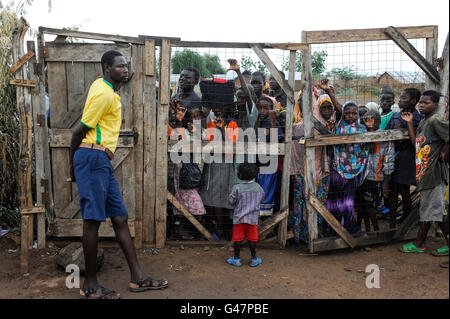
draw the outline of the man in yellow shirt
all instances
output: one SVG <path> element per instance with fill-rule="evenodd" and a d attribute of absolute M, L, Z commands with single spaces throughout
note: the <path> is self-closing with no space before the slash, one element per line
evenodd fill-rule
<path fill-rule="evenodd" d="M 128 214 L 123 202 L 119 186 L 114 175 L 114 170 L 111 164 L 117 145 L 121 123 L 121 107 L 120 96 L 116 93 L 124 83 L 130 82 L 132 76 L 128 77 L 128 67 L 125 58 L 118 51 L 108 51 L 103 56 L 101 62 L 104 76 L 93 83 L 89 91 L 81 121 L 74 131 L 71 143 L 70 156 L 70 175 L 68 182 L 77 182 L 81 211 L 83 219 L 83 246 L 86 268 L 85 281 L 80 293 L 80 298 L 97 299 L 120 299 L 120 294 L 114 291 L 110 291 L 99 285 L 97 278 L 97 259 L 98 231 L 100 224 L 110 218 L 117 238 L 127 260 L 131 274 L 129 290 L 133 292 L 168 288 L 168 281 L 153 280 L 144 274 L 139 265 L 127 222 Z"/>

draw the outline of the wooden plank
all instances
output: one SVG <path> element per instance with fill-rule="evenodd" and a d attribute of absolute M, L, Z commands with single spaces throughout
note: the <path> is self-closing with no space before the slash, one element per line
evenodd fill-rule
<path fill-rule="evenodd" d="M 441 97 L 439 105 L 439 114 L 443 117 L 448 107 L 448 103 L 447 102 L 446 97 L 448 97 L 450 80 L 449 77 L 450 72 L 449 71 L 449 34 L 448 32 L 444 48 L 441 57 L 442 63 L 442 67 L 440 71 L 440 75 L 441 79 L 440 88 Z"/>
<path fill-rule="evenodd" d="M 432 66 L 436 66 L 436 60 L 438 57 L 438 28 L 436 28 L 435 31 L 434 37 L 426 39 L 426 59 Z M 425 82 L 426 82 L 425 87 L 426 90 L 434 90 L 439 91 L 439 86 L 432 80 L 428 77 L 426 77 Z"/>
<path fill-rule="evenodd" d="M 285 153 L 283 166 L 282 181 L 281 190 L 280 207 L 285 207 L 289 205 L 290 172 L 291 170 L 291 155 L 292 147 L 285 147 Z M 286 145 L 290 145 L 292 142 L 293 122 L 293 118 L 294 102 L 295 98 L 293 95 L 292 98 L 288 99 L 288 103 L 286 112 L 286 118 L 285 139 Z M 290 87 L 294 87 L 295 85 L 296 59 L 297 55 L 295 50 L 290 51 L 289 72 L 289 83 Z M 279 242 L 282 247 L 285 247 L 287 239 L 287 218 L 280 223 L 279 232 L 278 230 L 279 238 Z"/>
<path fill-rule="evenodd" d="M 157 98 L 156 93 L 156 76 L 145 76 L 144 79 L 144 150 L 143 182 L 144 204 L 143 211 L 143 242 L 155 243 L 155 179 L 156 151 L 157 147 L 156 140 Z M 151 55 L 155 61 L 153 64 L 156 65 L 155 52 Z"/>
<path fill-rule="evenodd" d="M 135 37 L 124 36 L 107 34 L 86 32 L 69 30 L 44 27 L 39 27 L 39 32 L 42 33 L 69 37 L 86 39 L 90 39 L 106 41 L 110 41 L 127 43 L 138 44 L 143 44 L 144 42 L 143 40 Z"/>
<path fill-rule="evenodd" d="M 28 232 L 30 220 L 33 216 L 26 215 L 22 215 L 21 218 L 21 250 L 20 265 L 21 273 L 24 274 L 28 273 L 29 269 L 29 246 L 28 244 L 29 240 L 29 236 Z"/>
<path fill-rule="evenodd" d="M 83 220 L 79 219 L 55 219 L 49 226 L 49 234 L 50 236 L 59 238 L 64 237 L 82 237 L 83 233 Z M 107 221 L 100 224 L 99 233 L 99 237 L 103 237 L 110 238 L 115 237 L 114 230 L 110 218 Z M 135 226 L 133 221 L 128 221 L 131 236 L 135 238 Z"/>
<path fill-rule="evenodd" d="M 317 136 L 311 139 L 306 139 L 304 143 L 307 148 L 322 146 L 338 145 L 342 144 L 365 143 L 376 142 L 389 141 L 404 140 L 409 139 L 407 130 L 399 130 L 391 130 L 372 132 L 353 134 L 343 135 L 335 136 L 337 135 L 327 136 Z"/>
<path fill-rule="evenodd" d="M 355 236 L 356 244 L 355 242 L 355 247 L 361 247 L 384 243 L 388 243 L 391 242 L 396 230 L 390 230 L 388 231 L 384 231 L 367 233 L 357 234 Z M 315 240 L 313 244 L 315 252 L 319 252 L 336 250 L 349 248 L 348 244 L 341 238 L 335 237 L 331 238 L 323 238 Z"/>
<path fill-rule="evenodd" d="M 305 32 L 305 37 L 301 39 L 303 43 L 315 44 L 326 43 L 349 42 L 374 41 L 391 40 L 384 32 L 384 28 L 374 28 L 372 29 L 361 29 L 339 30 L 313 31 Z M 398 27 L 399 32 L 407 39 L 420 38 L 433 38 L 436 26 L 414 26 L 412 27 Z"/>
<path fill-rule="evenodd" d="M 393 237 L 392 240 L 401 240 L 408 232 L 411 228 L 416 223 L 419 221 L 419 209 L 417 206 L 416 208 L 412 210 L 408 216 L 398 228 Z"/>
<path fill-rule="evenodd" d="M 35 88 L 37 84 L 37 82 L 33 80 L 14 79 L 13 79 L 11 79 L 10 82 L 11 85 L 27 87 Z"/>
<path fill-rule="evenodd" d="M 309 193 L 308 201 L 321 215 L 327 222 L 345 242 L 352 248 L 356 247 L 357 242 L 350 234 L 336 219 L 319 200 L 315 197 L 313 193 Z"/>
<path fill-rule="evenodd" d="M 266 47 L 274 48 L 284 50 L 294 51 L 301 50 L 308 50 L 310 47 L 311 46 L 307 43 L 266 43 L 265 46 Z"/>
<path fill-rule="evenodd" d="M 44 212 L 45 214 L 45 204 L 43 200 L 44 193 L 46 193 L 45 184 L 40 182 L 45 179 L 44 166 L 43 145 L 48 143 L 48 139 L 43 139 L 43 131 L 46 129 L 40 125 L 45 123 L 38 123 L 38 116 L 40 112 L 40 80 L 34 72 L 36 64 L 35 47 L 35 41 L 27 41 L 27 47 L 28 51 L 33 53 L 33 55 L 29 60 L 28 68 L 29 68 L 30 79 L 38 82 L 39 84 L 36 88 L 30 90 L 31 92 L 32 115 L 34 124 L 33 128 L 34 132 L 35 161 L 36 200 L 38 205 L 44 208 Z M 37 243 L 38 249 L 44 249 L 46 245 L 46 230 L 45 225 L 46 217 L 44 213 L 37 216 Z"/>
<path fill-rule="evenodd" d="M 385 33 L 410 57 L 426 74 L 429 77 L 435 82 L 438 83 L 440 82 L 440 77 L 439 73 L 434 66 L 427 61 L 408 40 L 394 27 L 391 26 L 385 29 Z"/>
<path fill-rule="evenodd" d="M 125 58 L 127 62 L 131 62 L 131 48 L 129 45 L 121 44 L 103 44 L 81 43 L 48 43 L 45 47 L 48 48 L 48 55 L 46 58 L 46 62 L 101 62 L 101 58 L 106 51 L 115 50 L 121 53 Z"/>
<path fill-rule="evenodd" d="M 289 210 L 288 208 L 284 208 L 281 212 L 271 218 L 269 223 L 266 223 L 259 227 L 258 232 L 260 234 L 262 234 L 268 230 L 272 228 L 287 218 L 289 214 Z"/>
<path fill-rule="evenodd" d="M 79 196 L 78 194 L 74 196 L 72 201 L 66 206 L 64 208 L 59 214 L 58 212 L 58 218 L 61 219 L 71 219 L 75 217 L 78 213 L 80 211 L 79 200 Z M 123 162 L 131 152 L 133 150 L 130 148 L 126 149 L 118 149 L 115 154 L 114 160 L 112 161 L 112 165 L 115 170 L 119 165 L 121 165 Z M 66 184 L 70 184 L 68 183 L 66 182 Z"/>
<path fill-rule="evenodd" d="M 280 72 L 276 67 L 267 54 L 266 54 L 261 46 L 253 44 L 250 45 L 254 51 L 258 56 L 265 66 L 266 66 L 270 73 L 275 79 L 280 86 L 287 95 L 288 99 L 291 103 L 295 104 L 293 86 L 286 82 L 280 73 Z"/>
<path fill-rule="evenodd" d="M 29 50 L 26 54 L 19 59 L 14 65 L 10 67 L 9 71 L 11 74 L 15 74 L 19 69 L 33 57 L 35 56 L 35 52 L 31 50 Z"/>
<path fill-rule="evenodd" d="M 45 213 L 46 211 L 45 207 L 41 207 L 37 206 L 38 207 L 28 208 L 21 209 L 20 213 L 23 215 L 41 214 Z"/>
<path fill-rule="evenodd" d="M 156 181 L 155 222 L 156 248 L 163 248 L 165 244 L 166 238 L 167 202 L 167 166 L 168 162 L 167 143 L 167 132 L 169 112 L 169 95 L 170 73 L 170 42 L 163 39 L 160 54 L 160 76 L 159 99 L 159 103 L 157 121 L 157 147 L 156 152 L 158 155 L 156 162 Z"/>
<path fill-rule="evenodd" d="M 85 91 L 88 92 L 90 88 L 94 81 L 98 79 L 103 77 L 103 71 L 102 73 L 101 63 L 97 62 L 93 62 L 89 63 L 84 63 L 85 71 L 84 70 L 85 76 L 85 81 L 84 79 L 85 87 Z M 84 107 L 84 102 L 83 105 Z"/>
<path fill-rule="evenodd" d="M 70 145 L 73 133 L 73 129 L 50 129 L 50 148 L 70 148 Z M 130 131 L 122 131 L 120 132 L 125 135 L 119 135 L 117 147 L 120 148 L 134 148 L 134 137 L 128 135 Z"/>
<path fill-rule="evenodd" d="M 38 112 L 35 118 L 35 126 L 39 127 L 38 132 L 40 131 L 40 135 L 35 142 L 36 143 L 36 152 L 41 148 L 43 165 L 43 174 L 40 179 L 37 179 L 37 184 L 44 184 L 44 193 L 41 195 L 44 197 L 43 204 L 46 206 L 48 213 L 49 220 L 55 217 L 54 211 L 53 188 L 51 168 L 50 151 L 48 140 L 47 106 L 47 99 L 48 97 L 46 91 L 47 83 L 45 71 L 39 74 L 39 103 Z M 38 33 L 38 47 L 42 47 L 45 45 L 43 33 Z M 41 66 L 45 65 L 44 56 L 40 55 L 39 54 L 38 61 Z M 38 121 L 38 119 L 42 119 L 42 121 Z"/>
<path fill-rule="evenodd" d="M 286 148 L 287 143 L 267 143 L 263 142 L 251 143 L 244 143 L 238 142 L 233 144 L 232 148 L 225 150 L 225 144 L 221 141 L 216 141 L 212 142 L 206 141 L 201 141 L 201 152 L 207 153 L 212 149 L 216 147 L 217 151 L 216 152 L 217 154 L 221 154 L 225 152 L 231 152 L 234 154 L 254 154 L 277 155 L 284 155 Z M 181 150 L 187 149 L 188 146 L 191 153 L 194 149 L 194 142 L 178 141 L 168 141 L 168 153 L 177 153 Z"/>
<path fill-rule="evenodd" d="M 144 72 L 144 51 L 145 47 L 142 45 L 134 45 L 132 49 L 133 64 L 132 68 L 135 72 L 133 80 L 130 84 L 132 89 L 134 118 L 133 120 L 134 126 L 134 130 L 138 135 L 137 142 L 134 147 L 134 164 L 132 169 L 134 173 L 134 185 L 130 185 L 130 188 L 134 190 L 134 196 L 130 196 L 134 201 L 134 217 L 136 221 L 135 226 L 136 230 L 135 235 L 135 241 L 134 241 L 136 249 L 141 249 L 143 242 L 143 196 L 144 196 L 143 189 L 144 141 L 143 143 L 144 132 L 144 113 L 143 108 Z M 127 173 L 124 166 L 123 175 L 124 173 L 124 188 L 126 188 L 125 184 Z"/>
<path fill-rule="evenodd" d="M 167 199 L 191 222 L 193 226 L 197 228 L 209 241 L 215 241 L 214 237 L 208 232 L 204 226 L 200 224 L 196 218 L 169 192 L 167 192 Z"/>
<path fill-rule="evenodd" d="M 155 41 L 153 40 L 145 40 L 145 75 L 148 76 L 154 76 L 155 74 Z"/>
<path fill-rule="evenodd" d="M 306 85 L 302 95 L 302 106 L 305 131 L 305 138 L 310 139 L 314 138 L 313 104 L 312 87 L 313 83 L 312 70 L 312 64 L 311 49 L 302 51 L 303 57 L 303 64 L 302 75 Z M 316 194 L 316 181 L 315 158 L 315 148 L 306 148 L 305 167 L 305 194 L 311 193 Z M 307 203 L 307 209 L 308 227 L 310 248 L 310 252 L 314 253 L 312 244 L 318 236 L 317 214 L 313 206 Z M 305 42 L 305 31 L 302 34 L 302 42 Z"/>

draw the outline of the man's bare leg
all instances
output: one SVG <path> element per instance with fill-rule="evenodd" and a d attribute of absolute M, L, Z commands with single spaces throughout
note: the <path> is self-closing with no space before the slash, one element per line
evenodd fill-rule
<path fill-rule="evenodd" d="M 90 220 L 85 220 L 83 223 L 83 248 L 85 260 L 85 274 L 84 289 L 90 289 L 94 288 L 98 286 L 97 273 L 97 260 L 98 238 L 98 230 L 100 225 L 100 221 Z"/>

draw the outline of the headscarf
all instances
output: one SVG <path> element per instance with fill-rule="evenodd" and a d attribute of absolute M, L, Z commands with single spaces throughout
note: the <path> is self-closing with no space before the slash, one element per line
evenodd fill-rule
<path fill-rule="evenodd" d="M 348 144 L 338 145 L 334 147 L 334 157 L 333 166 L 341 176 L 346 179 L 351 179 L 358 177 L 359 186 L 363 182 L 367 174 L 367 167 L 369 155 L 369 151 L 368 144 L 362 143 L 360 144 Z M 363 133 L 367 132 L 366 127 L 360 123 L 359 112 L 358 114 L 357 122 L 350 124 L 346 123 L 343 116 L 336 128 L 336 135 Z M 343 115 L 346 108 L 353 105 L 358 106 L 354 101 L 349 101 L 344 104 L 342 111 Z"/>
<path fill-rule="evenodd" d="M 332 104 L 333 105 L 332 101 L 328 94 L 323 94 L 321 95 L 320 95 L 317 101 L 314 106 L 313 114 L 315 118 L 323 124 L 325 125 L 327 124 L 327 120 L 325 120 L 322 116 L 320 112 L 320 109 L 323 104 L 323 103 L 328 102 Z M 329 120 L 333 120 L 335 121 L 336 119 L 335 110 Z"/>

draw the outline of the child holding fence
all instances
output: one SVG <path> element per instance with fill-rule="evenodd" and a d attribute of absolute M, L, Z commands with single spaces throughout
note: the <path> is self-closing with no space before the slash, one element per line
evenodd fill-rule
<path fill-rule="evenodd" d="M 413 124 L 413 115 L 409 112 L 402 113 L 402 119 L 408 123 L 408 128 L 410 140 L 416 146 L 416 172 L 417 188 L 420 192 L 420 213 L 419 232 L 416 240 L 403 246 L 400 250 L 405 253 L 423 253 L 426 248 L 425 246 L 426 238 L 432 222 L 437 222 L 442 229 L 446 237 L 447 235 L 447 230 L 443 225 L 443 218 L 446 213 L 444 201 L 445 192 L 449 181 L 448 160 L 446 161 L 449 145 L 449 124 L 448 120 L 444 120 L 438 111 L 440 96 L 438 92 L 430 90 L 423 93 L 419 101 L 419 112 L 426 117 L 420 123 L 416 134 Z M 448 255 L 448 245 L 436 251 L 441 255 Z"/>
<path fill-rule="evenodd" d="M 349 232 L 356 232 L 354 210 L 355 196 L 357 187 L 361 185 L 367 174 L 367 168 L 369 153 L 368 144 L 362 144 L 351 144 L 339 145 L 334 147 L 334 157 L 332 163 L 331 178 L 327 206 L 328 210 L 334 215 Z M 334 132 L 338 135 L 360 133 L 368 132 L 366 127 L 360 123 L 357 103 L 349 101 L 342 107 L 342 118 Z"/>
<path fill-rule="evenodd" d="M 251 252 L 252 257 L 249 263 L 250 267 L 256 267 L 262 263 L 262 259 L 256 256 L 256 244 L 258 241 L 258 221 L 260 210 L 260 205 L 264 198 L 264 192 L 260 185 L 254 181 L 258 173 L 258 168 L 255 164 L 243 163 L 238 166 L 238 178 L 242 181 L 233 187 L 228 199 L 230 205 L 234 206 L 233 229 L 232 241 L 234 242 L 234 256 L 226 260 L 230 264 L 238 267 L 242 266 L 242 262 L 240 258 L 240 253 L 241 243 L 247 238 Z"/>
<path fill-rule="evenodd" d="M 416 186 L 415 146 L 408 140 L 395 142 L 396 155 L 395 162 L 395 168 L 390 180 L 390 192 L 387 201 L 390 212 L 390 229 L 396 228 L 396 221 L 399 195 L 401 195 L 403 203 L 403 212 L 402 221 L 410 214 L 412 203 L 410 190 L 411 186 Z M 421 92 L 415 88 L 406 88 L 401 94 L 399 100 L 399 106 L 403 112 L 408 112 L 412 114 L 413 118 L 413 128 L 416 131 L 423 117 L 416 108 L 416 106 L 421 96 Z M 393 115 L 386 128 L 387 129 L 407 129 L 408 125 L 401 117 L 401 112 L 398 112 Z"/>
<path fill-rule="evenodd" d="M 291 164 L 291 173 L 294 177 L 294 191 L 293 206 L 291 212 L 291 216 L 288 223 L 294 228 L 294 237 L 297 244 L 301 241 L 308 242 L 309 240 L 307 222 L 303 219 L 306 212 L 306 197 L 304 189 L 305 185 L 305 168 L 304 168 L 306 148 L 297 141 L 292 141 Z M 327 151 L 327 147 L 315 147 L 315 154 L 316 182 L 316 196 L 326 207 L 330 182 L 330 172 Z M 335 111 L 330 97 L 326 94 L 320 96 L 314 107 L 314 117 L 323 124 L 330 128 L 335 122 Z M 304 124 L 302 120 L 293 126 L 293 137 L 304 137 Z M 319 225 L 323 225 L 323 218 L 318 214 L 318 221 Z M 316 136 L 320 135 L 319 131 L 313 130 Z"/>
<path fill-rule="evenodd" d="M 393 142 L 378 142 L 371 143 L 369 147 L 370 151 L 368 169 L 368 174 L 363 184 L 358 188 L 357 193 L 358 208 L 357 227 L 360 228 L 362 220 L 364 220 L 366 232 L 370 232 L 370 220 L 375 231 L 379 231 L 378 223 L 376 217 L 378 204 L 382 193 L 387 194 L 389 187 L 389 178 L 394 170 L 394 165 L 395 151 Z M 363 117 L 363 121 L 369 132 L 374 132 L 379 130 L 381 121 L 381 117 L 379 113 L 373 110 L 367 112 Z"/>
<path fill-rule="evenodd" d="M 279 123 L 276 119 L 276 112 L 273 108 L 273 104 L 270 98 L 263 97 L 258 103 L 258 109 L 259 115 L 258 120 L 255 126 L 258 136 L 258 142 L 271 143 L 272 129 L 274 129 L 277 133 L 275 140 L 280 143 L 284 137 Z M 267 171 L 265 172 L 261 172 L 258 176 L 257 181 L 264 190 L 265 194 L 264 202 L 261 205 L 261 216 L 269 216 L 273 215 L 273 210 L 274 206 L 277 181 L 278 155 L 273 155 L 267 164 L 258 161 L 260 169 Z M 274 167 L 270 166 L 276 158 L 276 164 Z M 273 168 L 273 172 L 268 172 L 269 168 Z"/>

